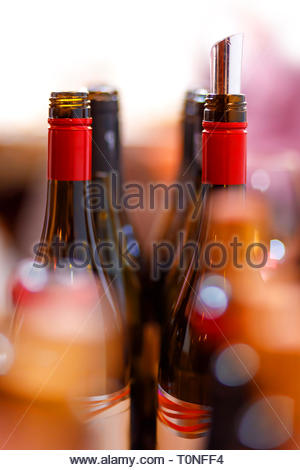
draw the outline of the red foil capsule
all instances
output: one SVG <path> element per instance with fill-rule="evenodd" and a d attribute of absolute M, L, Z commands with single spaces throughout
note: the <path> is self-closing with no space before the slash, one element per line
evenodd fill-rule
<path fill-rule="evenodd" d="M 246 154 L 247 150 L 246 146 L 247 126 L 247 122 L 215 122 L 203 121 L 202 145 L 203 159 L 203 164 L 202 181 L 204 184 L 225 185 L 238 185 L 246 183 Z"/>
<path fill-rule="evenodd" d="M 91 159 L 92 137 L 91 118 L 50 118 L 48 121 L 49 125 L 48 140 L 48 180 L 73 181 L 82 181 L 91 179 Z"/>

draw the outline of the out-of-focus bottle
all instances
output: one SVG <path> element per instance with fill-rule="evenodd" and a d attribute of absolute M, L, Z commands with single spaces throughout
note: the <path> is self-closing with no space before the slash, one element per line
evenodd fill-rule
<path fill-rule="evenodd" d="M 198 88 L 186 92 L 182 123 L 183 157 L 179 175 L 179 179 L 190 183 L 194 185 L 195 193 L 198 193 L 201 187 L 202 179 L 202 138 L 204 105 L 208 91 L 204 89 Z"/>
<path fill-rule="evenodd" d="M 236 413 L 250 394 L 249 384 L 257 369 L 257 355 L 250 347 L 243 336 L 243 325 L 247 316 L 246 304 L 248 296 L 260 296 L 265 289 L 265 273 L 268 268 L 270 237 L 269 227 L 270 217 L 267 207 L 262 199 L 258 198 L 256 194 L 248 193 L 246 200 L 238 210 L 237 201 L 232 200 L 231 208 L 221 204 L 219 208 L 222 212 L 224 223 L 229 227 L 233 227 L 233 221 L 231 213 L 232 208 L 236 206 L 236 226 L 235 231 L 238 237 L 232 248 L 239 256 L 236 260 L 236 268 L 228 280 L 227 287 L 229 294 L 227 307 L 222 315 L 222 321 L 219 325 L 220 331 L 219 340 L 210 361 L 210 372 L 212 379 L 211 391 L 212 409 L 212 422 L 209 443 L 209 448 L 234 449 L 239 447 L 234 437 L 236 423 L 234 417 Z"/>
<path fill-rule="evenodd" d="M 300 361 L 299 346 L 299 307 L 300 303 L 298 282 L 276 282 L 272 280 L 264 283 L 262 288 L 258 288 L 256 283 L 249 282 L 241 288 L 238 297 L 243 321 L 235 338 L 228 336 L 229 342 L 221 346 L 213 361 L 214 385 L 215 394 L 214 399 L 215 413 L 210 448 L 215 449 L 298 449 L 300 441 L 300 391 L 297 376 Z"/>
<path fill-rule="evenodd" d="M 198 202 L 198 198 L 202 196 L 200 192 L 202 177 L 202 125 L 205 99 L 208 92 L 204 88 L 187 91 L 184 102 L 182 122 L 182 158 L 174 188 L 169 190 L 170 196 L 169 203 L 169 207 L 165 207 L 162 216 L 158 221 L 159 226 L 156 231 L 156 236 L 158 240 L 164 240 L 171 243 L 173 249 L 175 249 L 178 243 L 178 236 L 180 231 L 184 231 L 186 226 L 188 217 L 193 205 Z"/>
<path fill-rule="evenodd" d="M 138 275 L 140 267 L 138 258 L 139 252 L 138 242 L 134 238 L 132 226 L 128 223 L 123 223 L 126 216 L 121 200 L 122 178 L 120 152 L 119 112 L 119 99 L 117 91 L 107 86 L 100 86 L 89 92 L 89 98 L 91 102 L 92 130 L 92 182 L 90 186 L 91 196 L 91 209 L 95 226 L 95 232 L 98 244 L 103 247 L 102 251 L 103 267 L 115 288 L 122 312 L 126 315 L 130 328 L 133 341 L 135 332 L 140 323 L 139 313 L 139 292 L 140 288 Z"/>
<path fill-rule="evenodd" d="M 177 180 L 173 189 L 168 188 L 168 197 L 169 206 L 164 208 L 161 216 L 157 218 L 155 243 L 160 242 L 170 247 L 163 252 L 163 245 L 159 250 L 159 259 L 152 259 L 151 274 L 155 279 L 149 282 L 149 289 L 152 295 L 159 333 L 161 332 L 170 315 L 173 302 L 179 291 L 179 281 L 182 277 L 182 270 L 179 266 L 181 258 L 178 244 L 180 234 L 187 236 L 187 226 L 190 238 L 194 238 L 194 230 L 196 225 L 193 221 L 198 217 L 192 218 L 194 210 L 194 204 L 198 204 L 201 197 L 202 151 L 202 127 L 204 104 L 207 91 L 201 88 L 187 91 L 184 102 L 181 127 L 182 131 L 182 158 Z M 173 263 L 168 264 L 169 253 L 175 254 Z M 159 262 L 160 266 L 166 265 L 165 269 L 157 269 L 158 276 L 154 275 Z"/>
<path fill-rule="evenodd" d="M 131 369 L 132 448 L 149 448 L 149 428 L 147 421 L 153 412 L 154 402 L 152 390 L 153 372 L 151 353 L 152 346 L 148 339 L 146 322 L 140 308 L 140 274 L 141 262 L 139 254 L 139 246 L 134 236 L 133 229 L 122 203 L 122 175 L 121 152 L 119 121 L 119 96 L 116 90 L 107 86 L 99 86 L 93 88 L 89 93 L 93 121 L 92 168 L 92 194 L 97 195 L 95 201 L 102 203 L 92 211 L 98 243 L 105 243 L 109 244 L 103 252 L 105 259 L 105 269 L 113 284 L 122 310 L 128 322 L 130 335 Z"/>
<path fill-rule="evenodd" d="M 197 89 L 187 92 L 185 102 L 183 124 L 183 159 L 180 173 L 183 190 L 187 182 L 193 190 L 193 198 L 187 198 L 186 204 L 186 209 L 183 213 L 179 211 L 176 212 L 170 230 L 174 244 L 175 252 L 174 261 L 165 278 L 164 294 L 166 317 L 171 313 L 174 303 L 182 285 L 187 269 L 191 261 L 192 255 L 192 250 L 187 247 L 197 242 L 196 238 L 199 230 L 199 213 L 203 197 L 203 193 L 201 185 L 202 179 L 202 138 L 204 107 L 207 91 L 203 89 Z M 182 254 L 182 247 L 186 245 L 186 248 Z"/>
<path fill-rule="evenodd" d="M 249 277 L 247 282 L 239 285 L 235 292 L 235 298 L 240 307 L 241 322 L 234 336 L 227 334 L 227 339 L 216 353 L 212 366 L 214 378 L 214 397 L 215 413 L 210 448 L 227 449 L 298 449 L 300 442 L 300 390 L 297 372 L 300 364 L 299 335 L 299 311 L 300 307 L 299 286 L 299 279 L 293 265 L 294 257 L 287 256 L 287 260 L 273 268 L 274 247 L 273 222 L 270 231 L 266 230 L 266 217 L 264 217 L 261 226 L 265 232 L 266 246 L 269 246 L 268 262 L 260 271 L 263 283 Z M 255 222 L 260 217 L 261 209 L 255 209 Z M 286 248 L 287 253 L 290 248 L 288 244 Z"/>

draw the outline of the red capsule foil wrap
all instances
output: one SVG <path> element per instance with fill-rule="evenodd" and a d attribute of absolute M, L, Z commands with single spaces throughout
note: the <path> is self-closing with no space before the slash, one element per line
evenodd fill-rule
<path fill-rule="evenodd" d="M 203 159 L 202 182 L 206 184 L 225 185 L 237 185 L 246 183 L 246 160 L 247 150 L 246 145 L 247 127 L 247 123 L 243 122 L 213 122 L 203 121 L 202 146 Z"/>
<path fill-rule="evenodd" d="M 55 119 L 49 118 L 48 147 L 48 180 L 73 181 L 81 181 L 91 179 L 91 161 L 92 137 L 91 118 L 61 118 Z"/>

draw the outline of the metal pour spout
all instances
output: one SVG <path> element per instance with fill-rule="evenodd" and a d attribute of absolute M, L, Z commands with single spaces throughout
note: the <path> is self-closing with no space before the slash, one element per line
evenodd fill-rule
<path fill-rule="evenodd" d="M 240 94 L 241 84 L 241 71 L 242 57 L 243 35 L 244 34 L 240 33 L 228 37 L 217 43 L 212 47 L 211 54 L 211 93 L 216 94 Z"/>

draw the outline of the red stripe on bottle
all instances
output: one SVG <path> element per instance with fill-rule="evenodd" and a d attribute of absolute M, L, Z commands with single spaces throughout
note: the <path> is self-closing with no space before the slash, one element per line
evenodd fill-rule
<path fill-rule="evenodd" d="M 130 386 L 126 386 L 125 388 L 108 396 L 100 397 L 93 397 L 89 399 L 79 399 L 76 403 L 76 408 L 80 413 L 81 417 L 85 420 L 91 419 L 105 412 L 118 404 L 123 401 L 130 398 Z"/>
<path fill-rule="evenodd" d="M 246 183 L 246 160 L 247 148 L 246 150 L 247 123 L 243 122 L 235 122 L 231 123 L 225 122 L 213 122 L 203 121 L 202 146 L 203 163 L 202 178 L 202 182 L 206 184 L 225 185 L 237 185 Z"/>
<path fill-rule="evenodd" d="M 48 147 L 48 179 L 52 180 L 71 181 L 81 181 L 91 179 L 91 157 L 92 131 L 91 127 L 92 119 L 90 118 L 81 119 L 77 118 L 65 118 L 53 119 L 49 118 Z"/>
<path fill-rule="evenodd" d="M 208 432 L 210 427 L 211 413 L 209 408 L 198 404 L 185 402 L 177 399 L 164 392 L 160 386 L 158 389 L 158 406 L 157 415 L 161 422 L 162 422 L 178 433 L 183 437 L 191 438 L 200 437 L 204 435 Z"/>

